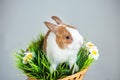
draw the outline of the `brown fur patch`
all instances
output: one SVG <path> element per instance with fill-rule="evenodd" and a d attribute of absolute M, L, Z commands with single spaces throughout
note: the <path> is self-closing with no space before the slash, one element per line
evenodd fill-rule
<path fill-rule="evenodd" d="M 56 33 L 56 41 L 59 47 L 63 49 L 67 47 L 70 43 L 72 43 L 73 40 L 71 35 L 69 31 L 65 28 L 67 26 L 59 26 Z"/>
<path fill-rule="evenodd" d="M 43 45 L 43 50 L 46 51 L 47 41 L 47 39 L 51 31 L 49 29 L 47 33 L 46 33 Z"/>
<path fill-rule="evenodd" d="M 68 27 L 76 29 L 75 27 L 67 26 L 68 25 L 63 25 L 62 27 L 62 25 L 58 27 L 56 33 L 56 41 L 59 47 L 63 49 L 67 47 L 70 43 L 72 43 L 73 40 L 71 35 L 70 32 L 65 28 Z M 43 45 L 43 50 L 46 51 L 47 41 L 49 35 L 51 31 L 52 30 L 48 30 L 48 32 L 46 33 Z"/>

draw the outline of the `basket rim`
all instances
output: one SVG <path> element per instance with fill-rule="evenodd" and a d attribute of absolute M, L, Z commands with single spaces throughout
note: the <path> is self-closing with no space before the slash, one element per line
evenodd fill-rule
<path fill-rule="evenodd" d="M 88 69 L 89 68 L 86 68 L 74 74 L 67 76 L 63 78 L 57 80 L 68 80 L 72 78 L 73 80 L 75 77 L 79 77 L 81 75 L 82 78 L 81 79 L 83 78 Z"/>
<path fill-rule="evenodd" d="M 58 80 L 64 80 L 75 79 L 73 78 L 77 77 L 81 75 L 81 78 L 79 79 L 83 80 L 82 79 L 87 71 L 89 69 L 87 68 L 84 69 L 74 74 L 67 76 L 63 78 L 57 79 Z M 26 80 L 38 80 L 40 79 L 33 78 L 28 76 L 28 79 Z"/>

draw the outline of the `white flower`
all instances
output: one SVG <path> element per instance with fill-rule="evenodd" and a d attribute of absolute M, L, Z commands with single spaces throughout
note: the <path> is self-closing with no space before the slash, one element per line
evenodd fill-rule
<path fill-rule="evenodd" d="M 94 58 L 96 61 L 98 59 L 99 55 L 98 50 L 96 46 L 92 47 L 94 48 L 89 49 L 90 54 L 89 57 Z"/>
<path fill-rule="evenodd" d="M 28 52 L 24 53 L 25 55 L 23 58 L 23 63 L 26 64 L 31 60 L 32 60 L 34 56 L 32 52 Z"/>
<path fill-rule="evenodd" d="M 87 42 L 86 45 L 87 48 L 89 49 L 95 46 L 94 45 L 92 42 Z"/>
<path fill-rule="evenodd" d="M 92 58 L 94 58 L 96 61 L 98 59 L 99 55 L 97 47 L 91 42 L 87 42 L 86 45 L 86 46 L 88 49 L 90 53 L 89 57 Z"/>

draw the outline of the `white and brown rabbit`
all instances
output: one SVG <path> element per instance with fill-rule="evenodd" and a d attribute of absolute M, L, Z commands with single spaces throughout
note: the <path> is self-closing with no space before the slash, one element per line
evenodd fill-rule
<path fill-rule="evenodd" d="M 75 27 L 65 24 L 56 16 L 52 16 L 52 19 L 56 21 L 57 24 L 55 24 L 48 22 L 44 22 L 45 24 L 48 28 L 49 29 L 45 37 L 44 44 L 44 46 L 43 47 L 46 52 L 47 57 L 50 62 L 51 66 L 50 69 L 52 73 L 55 69 L 56 71 L 56 68 L 59 63 L 68 62 L 71 69 L 74 64 L 73 73 L 78 70 L 78 67 L 76 63 L 77 58 L 77 54 L 79 51 L 83 43 L 83 38 Z"/>

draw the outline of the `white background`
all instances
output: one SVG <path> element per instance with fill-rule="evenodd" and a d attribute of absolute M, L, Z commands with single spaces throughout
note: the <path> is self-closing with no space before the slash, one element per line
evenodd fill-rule
<path fill-rule="evenodd" d="M 26 49 L 27 45 L 33 38 L 37 37 L 40 32 L 44 33 L 48 30 L 43 23 L 45 20 L 53 22 L 50 18 L 50 17 L 54 15 L 58 16 L 66 23 L 77 26 L 77 27 L 79 31 L 84 37 L 85 38 L 91 41 L 97 45 L 99 49 L 100 56 L 98 61 L 94 62 L 87 73 L 84 80 L 119 80 L 120 78 L 120 62 L 119 58 L 120 54 L 120 34 L 119 36 L 120 28 L 120 0 L 0 0 L 0 80 L 26 80 L 27 77 L 24 75 L 22 73 L 19 69 L 17 69 L 15 65 L 15 61 L 14 52 L 20 49 L 21 48 Z"/>

